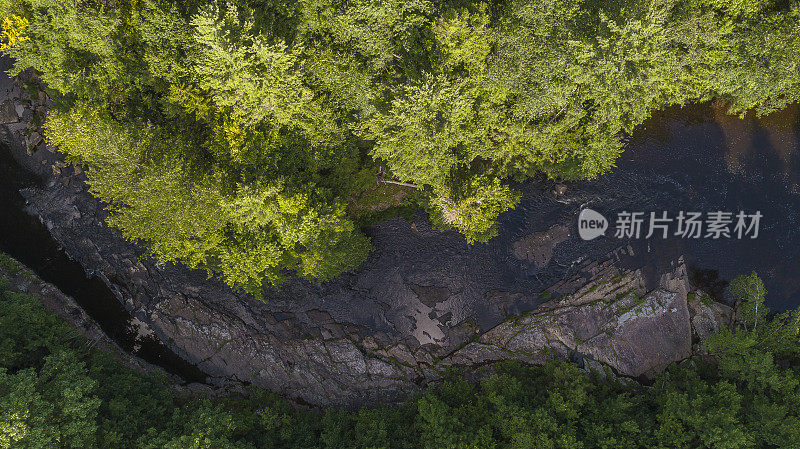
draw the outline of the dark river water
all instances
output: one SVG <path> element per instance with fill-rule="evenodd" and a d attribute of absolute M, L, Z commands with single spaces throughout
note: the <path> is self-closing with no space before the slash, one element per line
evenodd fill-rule
<path fill-rule="evenodd" d="M 202 381 L 206 378 L 198 369 L 181 359 L 152 335 L 140 332 L 135 320 L 117 299 L 102 280 L 88 276 L 80 264 L 70 259 L 52 238 L 44 225 L 37 219 L 24 211 L 25 203 L 19 192 L 20 188 L 35 185 L 41 182 L 37 177 L 24 171 L 13 159 L 7 147 L 3 144 L 0 148 L 0 250 L 11 255 L 35 271 L 40 278 L 57 286 L 61 291 L 74 298 L 86 312 L 100 324 L 106 334 L 110 337 L 124 350 L 139 356 L 148 362 L 163 367 L 169 372 L 179 375 L 188 381 Z"/>
<path fill-rule="evenodd" d="M 661 259 L 683 253 L 699 278 L 710 280 L 717 276 L 721 284 L 737 275 L 756 271 L 764 280 L 768 289 L 767 303 L 774 311 L 800 307 L 800 117 L 798 104 L 760 119 L 752 115 L 741 118 L 726 115 L 721 107 L 704 105 L 670 109 L 656 115 L 636 130 L 614 171 L 600 179 L 596 186 L 585 186 L 589 191 L 598 189 L 598 206 L 602 207 L 603 189 L 614 189 L 614 184 L 632 188 L 631 192 L 619 192 L 610 196 L 624 198 L 621 204 L 607 203 L 609 219 L 617 220 L 615 213 L 622 209 L 646 212 L 649 222 L 649 212 L 669 211 L 668 217 L 675 217 L 679 211 L 749 213 L 762 213 L 758 238 L 721 238 L 716 240 L 708 238 L 691 239 L 672 236 L 666 240 L 654 237 L 636 243 L 650 245 L 650 258 Z"/>
<path fill-rule="evenodd" d="M 576 283 L 559 284 L 564 280 L 585 280 L 589 263 L 606 260 L 613 251 L 630 246 L 633 254 L 616 263 L 631 268 L 641 268 L 651 288 L 678 257 L 684 256 L 695 284 L 720 299 L 726 299 L 725 286 L 734 276 L 755 271 L 763 278 L 769 290 L 766 302 L 775 312 L 800 306 L 800 257 L 796 257 L 800 239 L 798 224 L 800 215 L 800 129 L 796 105 L 764 119 L 728 117 L 720 108 L 706 104 L 680 108 L 671 108 L 655 115 L 626 139 L 625 150 L 614 169 L 595 180 L 569 183 L 566 193 L 555 197 L 552 181 L 537 179 L 516 186 L 524 195 L 518 207 L 501 215 L 498 236 L 485 244 L 468 245 L 459 233 L 434 231 L 422 212 L 410 222 L 398 219 L 386 221 L 368 229 L 375 250 L 360 268 L 319 285 L 301 281 L 289 282 L 266 295 L 267 307 L 273 314 L 314 309 L 326 311 L 339 322 L 355 323 L 395 335 L 413 335 L 420 344 L 448 342 L 449 329 L 471 318 L 483 331 L 497 325 L 511 315 L 531 310 L 554 295 L 571 292 Z M 586 242 L 578 236 L 578 215 L 583 207 L 593 208 L 615 222 L 617 212 L 667 213 L 670 218 L 681 212 L 761 213 L 758 239 L 705 238 L 705 229 L 701 238 L 659 237 L 632 239 L 616 239 L 612 234 Z M 553 248 L 551 259 L 539 264 L 514 249 L 539 238 L 541 232 L 553 229 L 570 230 Z M 534 255 L 544 245 L 534 244 Z"/>
<path fill-rule="evenodd" d="M 499 235 L 487 244 L 467 245 L 458 233 L 433 231 L 422 213 L 413 222 L 390 220 L 367 230 L 376 249 L 360 268 L 326 283 L 289 282 L 279 290 L 268 292 L 266 308 L 276 316 L 304 309 L 326 310 L 337 322 L 363 324 L 373 329 L 415 336 L 422 343 L 443 341 L 445 329 L 473 316 L 484 331 L 512 314 L 527 310 L 546 300 L 539 293 L 580 270 L 581 264 L 606 257 L 611 249 L 632 245 L 635 255 L 625 262 L 655 279 L 679 256 L 685 256 L 696 284 L 722 298 L 726 282 L 738 275 L 756 271 L 764 280 L 769 291 L 766 302 L 776 312 L 800 306 L 800 108 L 796 105 L 764 118 L 727 116 L 720 108 L 709 104 L 664 110 L 636 129 L 614 169 L 595 180 L 569 183 L 566 193 L 556 198 L 551 192 L 553 182 L 541 180 L 522 183 L 523 199 L 516 209 L 501 215 Z M 56 245 L 40 223 L 23 212 L 24 203 L 17 189 L 39 181 L 23 173 L 3 147 L 0 154 L 0 248 L 34 269 L 41 277 L 75 298 L 122 347 L 191 380 L 203 377 L 156 340 L 139 335 L 128 313 L 99 279 L 91 278 Z M 708 213 L 713 211 L 762 213 L 758 238 L 689 239 L 677 237 L 624 240 L 613 237 L 613 233 L 587 242 L 578 237 L 577 216 L 584 206 L 597 210 L 613 222 L 620 211 L 668 213 L 673 219 L 680 211 Z M 557 244 L 546 267 L 516 258 L 512 249 L 519 240 L 557 225 L 569 227 L 571 235 Z M 512 295 L 508 306 L 499 307 L 493 293 Z M 422 305 L 423 296 L 431 301 Z"/>

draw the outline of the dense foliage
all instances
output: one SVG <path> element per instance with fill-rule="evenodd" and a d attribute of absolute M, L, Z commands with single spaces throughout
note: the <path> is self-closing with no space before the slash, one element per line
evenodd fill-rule
<path fill-rule="evenodd" d="M 459 229 L 469 242 L 484 242 L 496 234 L 497 215 L 515 206 L 520 197 L 508 183 L 540 173 L 567 178 L 592 178 L 612 166 L 621 150 L 620 133 L 631 131 L 657 108 L 720 97 L 737 113 L 752 108 L 763 114 L 797 100 L 800 93 L 800 2 L 793 0 L 726 1 L 716 0 L 509 0 L 489 3 L 471 0 L 308 0 L 297 2 L 274 0 L 0 0 L 5 52 L 15 59 L 13 74 L 32 68 L 39 72 L 56 102 L 46 124 L 47 138 L 85 166 L 92 192 L 110 205 L 112 222 L 129 238 L 148 242 L 152 254 L 162 261 L 178 261 L 222 275 L 229 284 L 257 293 L 265 282 L 275 286 L 291 271 L 310 279 L 325 279 L 360 265 L 371 247 L 351 203 L 365 191 L 374 188 L 382 165 L 394 180 L 419 186 L 418 204 L 427 208 L 438 227 Z"/>
<path fill-rule="evenodd" d="M 333 448 L 704 448 L 727 449 L 796 447 L 800 437 L 800 311 L 767 319 L 756 275 L 740 279 L 734 288 L 749 310 L 759 312 L 748 314 L 739 328 L 721 332 L 708 343 L 709 357 L 673 366 L 650 386 L 621 382 L 581 371 L 574 363 L 553 362 L 539 368 L 506 363 L 479 385 L 455 378 L 398 407 L 385 406 L 351 411 L 343 410 L 311 411 L 295 408 L 271 394 L 254 389 L 248 397 L 211 398 L 175 392 L 158 374 L 143 374 L 123 367 L 106 353 L 90 349 L 81 335 L 46 311 L 35 297 L 10 289 L 8 279 L 0 279 L 0 449 L 57 448 L 170 448 L 174 449 Z"/>

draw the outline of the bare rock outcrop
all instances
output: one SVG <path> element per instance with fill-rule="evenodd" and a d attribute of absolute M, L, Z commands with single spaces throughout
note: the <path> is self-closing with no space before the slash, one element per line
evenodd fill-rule
<path fill-rule="evenodd" d="M 471 366 L 506 358 L 539 364 L 551 357 L 570 358 L 583 357 L 627 376 L 651 376 L 671 363 L 689 357 L 693 343 L 724 321 L 722 308 L 689 306 L 686 267 L 679 261 L 661 279 L 657 288 L 647 288 L 643 271 L 623 268 L 616 258 L 619 243 L 582 243 L 571 236 L 569 221 L 573 215 L 552 214 L 548 223 L 532 218 L 520 221 L 518 229 L 481 246 L 468 246 L 460 235 L 435 231 L 423 217 L 413 223 L 396 219 L 369 230 L 376 250 L 361 268 L 321 285 L 292 279 L 262 303 L 196 271 L 177 265 L 161 265 L 144 257 L 141 246 L 125 240 L 118 230 L 106 226 L 104 205 L 91 195 L 80 168 L 68 166 L 57 150 L 40 143 L 39 130 L 29 130 L 24 118 L 21 123 L 0 125 L 0 134 L 14 150 L 20 163 L 44 176 L 43 183 L 23 190 L 28 212 L 37 216 L 67 253 L 90 273 L 102 279 L 133 316 L 145 323 L 170 349 L 215 379 L 248 382 L 315 405 L 352 405 L 404 399 L 431 381 L 437 381 L 448 366 Z M 536 211 L 559 205 L 545 192 L 528 199 Z M 32 136 L 36 145 L 49 150 L 26 155 Z M 4 90 L 13 98 L 20 88 L 11 86 Z M 544 288 L 558 300 L 540 294 Z"/>
<path fill-rule="evenodd" d="M 0 124 L 11 124 L 18 123 L 20 119 L 17 113 L 15 103 L 11 100 L 4 100 L 0 106 Z"/>
<path fill-rule="evenodd" d="M 670 364 L 687 358 L 692 354 L 693 332 L 702 339 L 708 336 L 710 323 L 723 325 L 726 315 L 725 305 L 699 306 L 694 303 L 691 314 L 687 298 L 690 289 L 685 264 L 679 259 L 674 271 L 663 275 L 657 289 L 647 292 L 640 270 L 624 273 L 612 266 L 602 270 L 595 279 L 573 295 L 546 303 L 524 316 L 499 325 L 451 356 L 447 362 L 456 365 L 470 365 L 506 359 L 515 359 L 534 364 L 542 363 L 551 358 L 569 359 L 582 356 L 612 368 L 619 374 L 632 377 L 651 377 L 664 369 Z"/>
<path fill-rule="evenodd" d="M 515 257 L 522 260 L 527 260 L 534 263 L 536 267 L 544 267 L 551 260 L 555 246 L 565 240 L 570 236 L 570 231 L 568 227 L 562 224 L 552 226 L 549 230 L 532 233 L 520 239 L 512 244 L 512 250 Z"/>
<path fill-rule="evenodd" d="M 688 299 L 688 304 L 691 317 L 692 330 L 695 343 L 695 352 L 703 352 L 702 343 L 710 336 L 720 331 L 723 327 L 732 325 L 734 320 L 734 309 L 727 305 L 711 300 L 707 294 L 699 290 L 691 293 Z"/>

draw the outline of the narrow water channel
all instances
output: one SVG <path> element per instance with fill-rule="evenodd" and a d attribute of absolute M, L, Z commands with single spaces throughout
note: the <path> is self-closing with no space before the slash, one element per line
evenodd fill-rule
<path fill-rule="evenodd" d="M 20 188 L 35 185 L 42 181 L 18 165 L 5 144 L 0 143 L 0 250 L 12 256 L 33 270 L 40 278 L 58 287 L 61 291 L 75 299 L 78 303 L 122 349 L 183 378 L 186 382 L 202 382 L 206 377 L 199 369 L 180 358 L 152 335 L 140 336 L 133 318 L 101 279 L 88 276 L 80 264 L 70 259 L 52 238 L 45 226 L 35 218 L 24 211 L 24 199 L 19 193 Z"/>

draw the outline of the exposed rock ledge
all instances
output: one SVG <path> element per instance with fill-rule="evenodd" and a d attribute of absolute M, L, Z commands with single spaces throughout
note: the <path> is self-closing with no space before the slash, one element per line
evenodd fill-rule
<path fill-rule="evenodd" d="M 412 234 L 408 224 L 397 220 L 373 236 L 381 250 L 358 273 L 322 286 L 292 283 L 264 304 L 230 290 L 224 284 L 179 266 L 161 266 L 141 258 L 141 249 L 104 224 L 103 206 L 88 193 L 81 171 L 66 165 L 56 150 L 40 140 L 25 119 L 31 110 L 46 112 L 46 96 L 3 108 L 6 116 L 21 111 L 19 124 L 6 117 L 0 131 L 20 162 L 48 176 L 44 186 L 24 190 L 29 212 L 39 217 L 53 236 L 82 266 L 105 281 L 131 313 L 148 325 L 171 349 L 209 375 L 212 382 L 230 380 L 253 383 L 295 399 L 321 405 L 350 405 L 402 399 L 439 377 L 445 367 L 475 365 L 503 359 L 518 359 L 537 364 L 548 357 L 583 358 L 606 364 L 622 375 L 647 376 L 690 354 L 692 344 L 726 321 L 729 312 L 722 305 L 687 304 L 688 280 L 681 261 L 649 292 L 640 270 L 621 269 L 616 262 L 619 251 L 573 269 L 570 276 L 548 289 L 561 299 L 541 304 L 543 300 L 531 279 L 547 273 L 554 247 L 568 237 L 562 228 L 530 236 L 511 249 L 498 240 L 480 249 L 467 248 L 459 236 L 440 234 L 419 225 L 420 232 Z M 22 95 L 18 86 L 8 86 L 3 101 Z M 554 207 L 543 196 L 527 199 L 543 208 Z M 435 254 L 421 250 L 435 240 Z M 525 309 L 532 311 L 519 317 L 507 317 Z M 399 257 L 408 257 L 401 270 L 397 265 Z"/>
<path fill-rule="evenodd" d="M 462 365 L 470 365 L 505 359 L 515 359 L 534 364 L 542 363 L 552 357 L 567 359 L 584 357 L 612 368 L 619 374 L 632 377 L 650 377 L 666 368 L 669 364 L 686 359 L 692 354 L 693 337 L 696 343 L 730 322 L 733 313 L 729 307 L 720 303 L 706 304 L 702 293 L 693 295 L 691 305 L 687 299 L 690 288 L 684 262 L 680 259 L 674 271 L 663 275 L 656 290 L 645 292 L 641 270 L 621 274 L 611 267 L 601 270 L 590 283 L 569 297 L 544 304 L 529 314 L 499 325 L 451 356 L 446 363 Z"/>
<path fill-rule="evenodd" d="M 428 382 L 437 380 L 444 366 L 467 366 L 505 359 L 516 359 L 539 364 L 549 357 L 572 358 L 583 356 L 609 366 L 622 376 L 648 376 L 690 355 L 694 336 L 704 337 L 725 322 L 730 314 L 725 305 L 688 304 L 687 295 L 690 289 L 685 266 L 680 260 L 673 271 L 664 275 L 657 289 L 647 292 L 641 270 L 627 271 L 616 266 L 613 258 L 589 269 L 595 273 L 586 283 L 585 273 L 561 284 L 584 285 L 576 293 L 546 303 L 521 317 L 513 317 L 479 336 L 477 327 L 463 326 L 463 347 L 452 351 L 431 345 L 415 347 L 369 328 L 338 322 L 325 311 L 306 311 L 306 321 L 273 313 L 267 305 L 243 298 L 196 273 L 189 275 L 181 267 L 148 268 L 132 247 L 100 238 L 95 240 L 75 232 L 87 229 L 75 218 L 85 219 L 93 215 L 70 215 L 81 202 L 94 201 L 86 194 L 69 198 L 48 196 L 54 194 L 31 190 L 25 192 L 31 204 L 30 210 L 39 215 L 59 242 L 112 287 L 130 311 L 148 324 L 172 350 L 214 378 L 251 382 L 294 398 L 320 405 L 349 405 L 403 399 Z"/>

